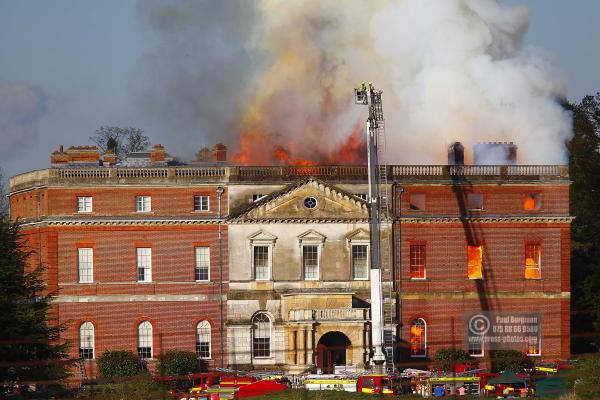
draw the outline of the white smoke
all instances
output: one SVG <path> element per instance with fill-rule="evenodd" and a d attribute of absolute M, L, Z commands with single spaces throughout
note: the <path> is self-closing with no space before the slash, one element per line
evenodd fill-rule
<path fill-rule="evenodd" d="M 557 101 L 565 96 L 564 78 L 548 57 L 539 50 L 523 49 L 522 42 L 528 27 L 529 15 L 527 7 L 507 7 L 493 0 L 402 0 L 393 2 L 372 18 L 371 29 L 376 53 L 391 66 L 387 80 L 383 73 L 379 77 L 385 90 L 385 102 L 391 158 L 403 162 L 440 162 L 444 160 L 444 148 L 452 139 L 462 141 L 470 150 L 477 141 L 514 141 L 519 147 L 519 163 L 566 163 L 565 140 L 571 135 L 570 118 Z"/>
<path fill-rule="evenodd" d="M 218 137 L 209 139 L 204 133 L 198 142 L 215 143 L 220 135 L 234 151 L 245 129 L 261 131 L 269 139 L 258 143 L 260 149 L 267 143 L 281 143 L 296 156 L 324 160 L 366 118 L 366 110 L 353 104 L 353 89 L 362 81 L 371 81 L 382 90 L 386 121 L 388 161 L 396 163 L 445 163 L 447 145 L 456 140 L 465 143 L 467 162 L 474 144 L 483 141 L 514 141 L 519 147 L 519 163 L 562 163 L 566 161 L 564 141 L 570 136 L 570 118 L 558 102 L 565 97 L 564 78 L 549 56 L 539 50 L 523 47 L 523 39 L 528 27 L 529 13 L 526 7 L 509 7 L 496 0 L 379 0 L 311 1 L 291 0 L 231 1 L 228 8 L 219 7 L 214 17 L 227 19 L 229 9 L 234 10 L 233 21 L 240 20 L 244 7 L 255 27 L 244 26 L 245 36 L 234 36 L 242 42 L 232 47 L 245 50 L 228 57 L 224 68 L 206 68 L 213 63 L 223 63 L 223 53 L 218 47 L 198 55 L 189 56 L 189 45 L 187 58 L 172 52 L 164 63 L 166 82 L 180 82 L 161 88 L 161 76 L 152 77 L 153 96 L 146 96 L 144 102 L 154 116 L 160 118 L 165 104 L 196 125 L 185 126 L 187 120 L 167 115 L 164 121 L 175 120 L 174 131 L 208 132 Z M 154 15 L 162 26 L 190 26 L 189 15 L 210 15 L 210 2 L 174 3 L 167 14 L 160 2 L 141 2 L 142 15 Z M 162 49 L 178 49 L 168 43 L 212 43 L 211 29 L 194 28 L 163 32 L 156 22 L 154 28 L 163 38 Z M 202 64 L 202 82 L 185 78 L 179 59 L 190 59 Z M 206 99 L 206 84 L 211 89 L 213 80 L 220 82 L 221 108 L 217 110 Z M 248 58 L 262 61 L 241 69 Z M 223 70 L 230 74 L 230 79 L 218 79 Z M 189 149 L 189 142 L 175 147 Z M 186 97 L 177 96 L 185 88 Z M 240 130 L 231 135 L 231 127 Z"/>

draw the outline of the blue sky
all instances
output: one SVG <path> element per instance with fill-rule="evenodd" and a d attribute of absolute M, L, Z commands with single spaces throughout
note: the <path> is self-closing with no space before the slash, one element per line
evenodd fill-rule
<path fill-rule="evenodd" d="M 7 176 L 49 166 L 49 154 L 61 144 L 89 144 L 88 138 L 100 125 L 134 126 L 143 128 L 154 142 L 168 141 L 169 132 L 160 132 L 132 107 L 130 94 L 133 77 L 136 73 L 151 42 L 136 16 L 135 0 L 0 0 L 0 82 L 21 82 L 24 86 L 37 89 L 41 94 L 42 110 L 28 127 L 32 130 L 22 140 L 9 142 L 11 150 L 0 151 L 0 165 Z M 508 5 L 525 4 L 531 8 L 531 26 L 526 38 L 528 44 L 543 48 L 553 55 L 566 76 L 569 100 L 574 101 L 600 90 L 600 51 L 596 44 L 600 36 L 600 24 L 596 21 L 600 11 L 600 0 L 506 0 Z M 0 144 L 4 138 L 5 132 L 0 130 Z"/>

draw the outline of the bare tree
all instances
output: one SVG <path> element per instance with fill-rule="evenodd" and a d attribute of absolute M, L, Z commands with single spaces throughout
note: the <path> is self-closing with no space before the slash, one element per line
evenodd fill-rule
<path fill-rule="evenodd" d="M 150 143 L 149 138 L 142 133 L 144 133 L 143 129 L 130 127 L 124 128 L 113 126 L 101 126 L 90 139 L 95 143 L 102 152 L 104 152 L 109 149 L 115 153 L 119 159 L 121 159 L 131 152 L 139 151 L 143 151 L 147 149 Z"/>

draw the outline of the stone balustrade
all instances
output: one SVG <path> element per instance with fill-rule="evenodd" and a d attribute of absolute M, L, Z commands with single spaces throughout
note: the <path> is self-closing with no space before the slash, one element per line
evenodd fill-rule
<path fill-rule="evenodd" d="M 339 166 L 182 166 L 160 167 L 93 167 L 87 166 L 75 167 L 53 168 L 28 172 L 10 178 L 10 192 L 38 186 L 66 186 L 76 184 L 84 185 L 149 184 L 163 184 L 167 185 L 178 184 L 244 182 L 289 182 L 311 176 L 331 181 L 348 182 L 362 182 L 367 180 L 367 166 L 343 165 Z M 422 165 L 390 165 L 386 167 L 388 180 L 400 182 L 411 181 L 451 181 L 459 179 L 476 180 L 528 181 L 569 180 L 568 166 L 562 165 Z"/>
<path fill-rule="evenodd" d="M 315 321 L 362 321 L 370 319 L 370 309 L 366 308 L 334 308 L 330 309 L 293 309 L 289 311 L 289 321 L 292 322 Z"/>

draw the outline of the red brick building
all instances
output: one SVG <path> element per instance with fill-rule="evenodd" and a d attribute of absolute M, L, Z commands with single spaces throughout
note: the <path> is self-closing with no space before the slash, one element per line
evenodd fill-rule
<path fill-rule="evenodd" d="M 10 179 L 11 218 L 20 220 L 29 245 L 36 255 L 32 262 L 46 264 L 48 289 L 57 293 L 55 304 L 60 321 L 68 325 L 64 335 L 73 342 L 72 358 L 84 358 L 93 372 L 93 360 L 106 349 L 129 349 L 150 360 L 170 348 L 194 351 L 213 366 L 227 366 L 227 303 L 229 288 L 229 270 L 237 261 L 228 259 L 229 247 L 243 244 L 228 242 L 228 217 L 260 198 L 311 175 L 358 197 L 368 193 L 365 166 L 281 167 L 252 167 L 224 165 L 223 154 L 211 164 L 168 166 L 163 147 L 155 146 L 150 153 L 138 155 L 147 159 L 145 166 L 117 164 L 113 154 L 100 155 L 94 148 L 72 148 L 52 154 L 53 168 L 20 174 Z M 388 166 L 393 241 L 391 263 L 384 275 L 391 290 L 385 296 L 386 327 L 394 331 L 397 366 L 426 363 L 438 348 L 461 347 L 478 357 L 488 357 L 489 349 L 470 346 L 463 333 L 465 315 L 472 312 L 537 313 L 541 316 L 541 343 L 522 347 L 535 358 L 554 359 L 569 356 L 570 285 L 569 280 L 569 180 L 566 166 L 487 165 L 475 166 Z M 368 291 L 355 294 L 368 302 Z"/>

